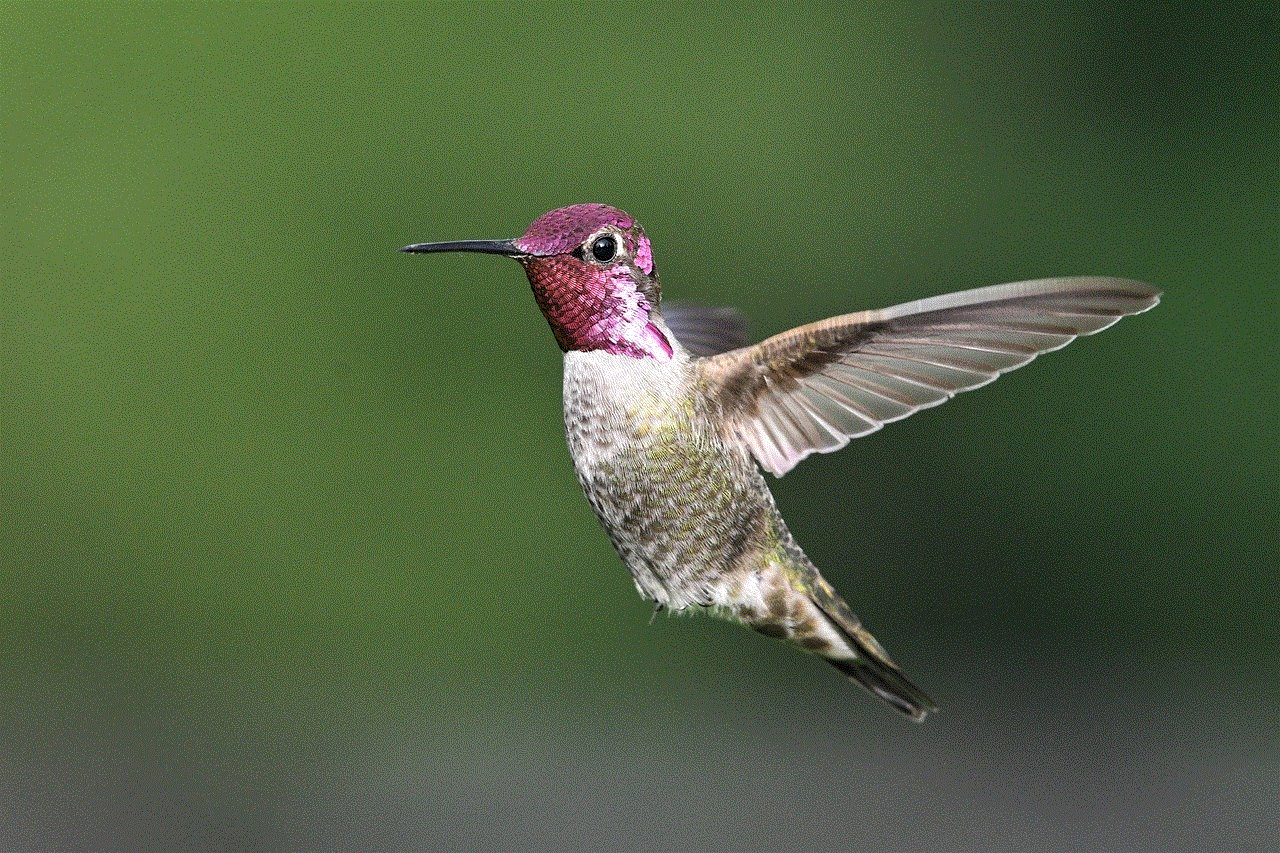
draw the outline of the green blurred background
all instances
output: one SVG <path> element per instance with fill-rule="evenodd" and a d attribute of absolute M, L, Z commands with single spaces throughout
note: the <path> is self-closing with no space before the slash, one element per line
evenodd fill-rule
<path fill-rule="evenodd" d="M 385 5 L 5 6 L 0 11 L 3 68 L 3 344 L 0 645 L 0 848 L 43 848 L 1264 849 L 1278 840 L 1277 377 L 1275 358 L 1280 218 L 1280 51 L 1274 5 L 785 7 Z M 558 352 L 516 265 L 490 257 L 404 257 L 395 249 L 415 240 L 515 236 L 543 210 L 578 201 L 608 201 L 639 216 L 655 243 L 667 295 L 743 308 L 759 337 L 822 316 L 1002 281 L 1061 274 L 1123 274 L 1164 288 L 1164 304 L 987 387 L 802 465 L 775 488 L 795 535 L 901 664 L 944 708 L 921 727 L 907 724 L 814 659 L 712 619 L 651 619 L 578 490 L 561 436 Z"/>

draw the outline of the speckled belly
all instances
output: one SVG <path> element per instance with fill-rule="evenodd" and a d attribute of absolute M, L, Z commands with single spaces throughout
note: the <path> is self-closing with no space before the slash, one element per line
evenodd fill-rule
<path fill-rule="evenodd" d="M 688 393 L 678 372 L 660 366 L 645 374 L 636 367 L 652 368 L 627 357 L 592 353 L 572 353 L 566 358 L 565 412 L 568 443 L 583 490 L 634 579 L 641 594 L 673 609 L 712 604 L 722 597 L 716 592 L 733 574 L 744 570 L 776 538 L 780 521 L 763 480 L 743 449 L 729 445 Z"/>

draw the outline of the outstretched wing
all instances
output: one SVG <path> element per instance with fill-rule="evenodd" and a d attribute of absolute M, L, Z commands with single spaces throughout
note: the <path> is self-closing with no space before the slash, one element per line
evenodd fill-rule
<path fill-rule="evenodd" d="M 993 286 L 910 302 L 882 310 L 848 314 L 801 326 L 753 345 L 697 361 L 710 393 L 721 402 L 727 419 L 764 469 L 780 477 L 809 453 L 835 451 L 852 439 L 986 382 L 1033 359 L 1039 353 L 1060 348 L 1078 336 L 1092 334 L 1114 324 L 1120 317 L 1145 311 L 1159 302 L 1160 292 L 1144 283 L 1119 278 L 1051 278 Z"/>

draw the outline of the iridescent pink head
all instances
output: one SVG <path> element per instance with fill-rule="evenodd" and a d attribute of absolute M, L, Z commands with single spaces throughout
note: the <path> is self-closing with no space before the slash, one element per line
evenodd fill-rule
<path fill-rule="evenodd" d="M 515 258 L 523 265 L 537 300 L 563 352 L 599 350 L 640 358 L 672 358 L 673 348 L 665 333 L 650 317 L 660 304 L 660 289 L 649 240 L 638 223 L 627 213 L 604 204 L 581 204 L 550 211 L 537 218 L 519 239 L 503 241 L 468 241 L 416 244 L 403 249 L 410 252 L 471 251 L 501 254 Z"/>

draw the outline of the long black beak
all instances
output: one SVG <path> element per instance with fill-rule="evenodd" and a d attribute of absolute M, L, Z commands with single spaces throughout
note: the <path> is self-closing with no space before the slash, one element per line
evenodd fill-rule
<path fill-rule="evenodd" d="M 526 255 L 527 253 L 517 248 L 512 240 L 463 240 L 442 242 L 413 244 L 402 248 L 401 251 L 411 253 L 450 252 L 473 252 L 495 254 L 511 257 Z"/>

